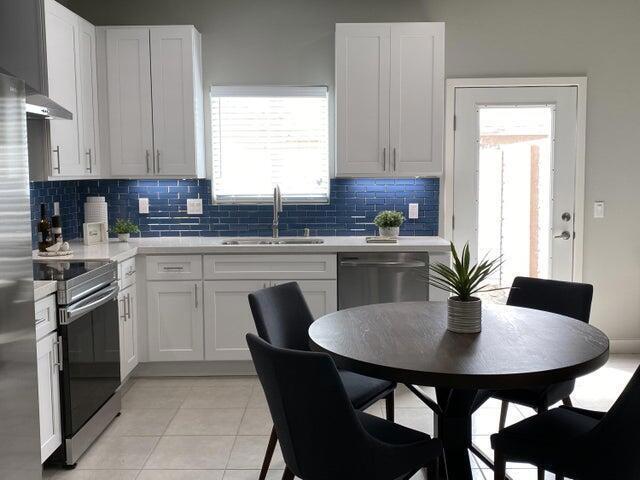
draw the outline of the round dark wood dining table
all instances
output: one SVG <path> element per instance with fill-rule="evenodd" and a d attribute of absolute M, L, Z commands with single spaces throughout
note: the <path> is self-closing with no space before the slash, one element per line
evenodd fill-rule
<path fill-rule="evenodd" d="M 446 329 L 446 302 L 404 302 L 371 305 L 347 309 L 323 316 L 314 322 L 309 329 L 311 349 L 331 354 L 338 367 L 362 374 L 406 384 L 435 387 L 439 411 L 433 433 L 443 441 L 447 476 L 449 480 L 470 480 L 472 476 L 468 451 L 472 447 L 471 416 L 487 397 L 486 390 L 511 389 L 540 386 L 573 379 L 594 371 L 606 363 L 609 351 L 609 341 L 606 335 L 595 327 L 568 317 L 538 310 L 502 305 L 483 305 L 482 333 L 474 334 L 453 333 Z"/>

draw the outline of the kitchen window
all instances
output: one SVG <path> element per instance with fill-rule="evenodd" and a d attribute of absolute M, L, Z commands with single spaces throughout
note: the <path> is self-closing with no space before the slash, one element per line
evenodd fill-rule
<path fill-rule="evenodd" d="M 291 87 L 279 86 L 257 87 L 216 87 L 211 88 L 211 115 L 213 171 L 212 186 L 214 203 L 267 203 L 272 201 L 273 187 L 280 185 L 283 201 L 290 203 L 327 203 L 329 198 L 329 143 L 328 98 L 326 87 Z"/>

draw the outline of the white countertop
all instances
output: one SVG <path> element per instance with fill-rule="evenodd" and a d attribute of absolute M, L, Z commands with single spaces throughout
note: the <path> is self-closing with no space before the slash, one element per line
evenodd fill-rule
<path fill-rule="evenodd" d="M 102 260 L 122 261 L 135 255 L 168 254 L 246 253 L 308 253 L 371 252 L 415 252 L 426 251 L 436 253 L 449 251 L 450 247 L 449 242 L 440 237 L 428 236 L 410 236 L 400 237 L 397 244 L 366 244 L 365 237 L 314 237 L 324 240 L 323 244 L 305 245 L 223 245 L 222 243 L 232 237 L 169 237 L 132 239 L 128 242 L 109 241 L 109 243 L 87 246 L 77 241 L 70 242 L 74 255 L 63 257 L 38 257 L 37 251 L 33 251 L 33 259 L 39 261 Z"/>
<path fill-rule="evenodd" d="M 43 281 L 34 281 L 34 300 L 37 301 L 48 296 L 49 295 L 55 293 L 57 289 L 57 282 L 54 280 L 47 280 Z"/>

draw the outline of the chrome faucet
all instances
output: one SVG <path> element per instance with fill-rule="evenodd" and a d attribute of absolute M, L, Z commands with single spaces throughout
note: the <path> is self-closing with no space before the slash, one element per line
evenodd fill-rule
<path fill-rule="evenodd" d="M 273 238 L 279 238 L 279 215 L 283 210 L 282 200 L 281 193 L 279 185 L 276 185 L 274 189 L 273 198 L 273 212 L 272 235 Z"/>

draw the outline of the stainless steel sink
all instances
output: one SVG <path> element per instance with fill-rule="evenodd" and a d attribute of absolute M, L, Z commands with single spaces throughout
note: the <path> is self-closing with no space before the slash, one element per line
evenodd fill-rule
<path fill-rule="evenodd" d="M 289 237 L 287 238 L 238 238 L 226 240 L 222 242 L 222 245 L 299 245 L 306 245 L 323 244 L 324 240 L 319 238 L 297 237 Z"/>

